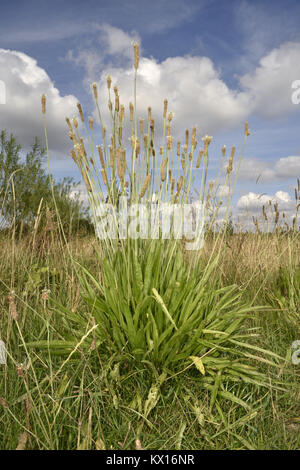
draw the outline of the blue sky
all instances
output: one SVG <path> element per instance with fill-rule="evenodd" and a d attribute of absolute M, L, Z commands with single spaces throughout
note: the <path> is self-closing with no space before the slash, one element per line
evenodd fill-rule
<path fill-rule="evenodd" d="M 43 136 L 39 110 L 40 94 L 46 92 L 49 104 L 49 130 L 52 170 L 56 178 L 68 175 L 80 178 L 68 155 L 69 149 L 64 117 L 75 113 L 77 100 L 81 102 L 87 114 L 92 115 L 94 111 L 89 84 L 95 81 L 102 86 L 109 71 L 116 81 L 126 107 L 132 96 L 132 87 L 128 75 L 132 65 L 132 41 L 139 40 L 143 61 L 138 84 L 143 105 L 139 108 L 141 113 L 152 103 L 154 112 L 159 112 L 164 98 L 168 97 L 170 109 L 175 111 L 175 134 L 184 133 L 184 129 L 196 125 L 199 133 L 213 135 L 214 139 L 211 146 L 212 168 L 217 168 L 221 147 L 224 143 L 229 149 L 234 143 L 240 151 L 244 121 L 248 119 L 251 130 L 235 198 L 235 202 L 241 211 L 248 207 L 255 211 L 261 207 L 260 194 L 265 193 L 291 214 L 294 206 L 293 195 L 296 180 L 300 175 L 300 147 L 299 128 L 300 106 L 291 103 L 291 82 L 300 79 L 300 2 L 296 0 L 248 0 L 202 0 L 118 1 L 87 0 L 15 1 L 0 3 L 0 80 L 6 83 L 7 103 L 0 105 L 0 127 L 15 133 L 26 148 L 36 135 Z"/>

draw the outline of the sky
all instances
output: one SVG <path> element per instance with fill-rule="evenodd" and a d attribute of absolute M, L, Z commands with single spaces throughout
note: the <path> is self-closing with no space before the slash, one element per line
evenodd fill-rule
<path fill-rule="evenodd" d="M 260 213 L 262 205 L 271 199 L 291 218 L 295 208 L 294 189 L 300 176 L 300 81 L 300 45 L 300 0 L 154 0 L 150 1 L 138 0 L 84 0 L 51 0 L 13 0 L 0 3 L 0 130 L 5 129 L 15 135 L 24 149 L 30 148 L 36 135 L 44 143 L 40 98 L 42 93 L 47 94 L 47 126 L 49 137 L 51 170 L 56 179 L 71 175 L 77 181 L 81 178 L 70 156 L 70 142 L 64 117 L 76 115 L 76 104 L 80 100 L 86 116 L 96 116 L 90 85 L 95 82 L 99 85 L 100 101 L 107 119 L 106 77 L 108 72 L 117 86 L 126 109 L 133 96 L 132 78 L 133 68 L 132 45 L 135 40 L 140 44 L 141 56 L 137 86 L 138 117 L 145 117 L 149 105 L 160 126 L 164 99 L 168 98 L 169 110 L 174 112 L 173 137 L 183 140 L 185 128 L 197 127 L 198 142 L 206 134 L 214 137 L 210 149 L 211 169 L 210 178 L 215 179 L 220 164 L 221 148 L 225 143 L 229 153 L 232 145 L 236 145 L 238 156 L 242 147 L 244 122 L 248 120 L 251 133 L 247 141 L 233 203 L 235 214 Z"/>

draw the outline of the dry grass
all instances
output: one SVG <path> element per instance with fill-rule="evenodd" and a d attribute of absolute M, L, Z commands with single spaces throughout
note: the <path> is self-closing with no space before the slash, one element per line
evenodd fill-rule
<path fill-rule="evenodd" d="M 84 356 L 78 366 L 70 364 L 49 387 L 46 382 L 41 382 L 39 392 L 35 391 L 31 368 L 23 356 L 19 334 L 29 342 L 33 334 L 38 336 L 48 322 L 50 327 L 60 331 L 60 319 L 56 317 L 53 311 L 48 312 L 48 294 L 76 312 L 85 308 L 79 293 L 79 282 L 65 247 L 59 237 L 58 230 L 54 228 L 50 240 L 45 233 L 44 238 L 32 251 L 33 240 L 30 236 L 17 240 L 10 236 L 1 236 L 0 273 L 0 325 L 1 337 L 9 347 L 16 363 L 9 362 L 9 367 L 5 372 L 2 365 L 0 404 L 2 408 L 1 429 L 11 429 L 1 436 L 2 441 L 1 448 L 65 448 L 120 448 L 133 449 L 137 438 L 141 440 L 143 448 L 175 448 L 178 441 L 178 430 L 186 425 L 181 446 L 186 449 L 193 448 L 219 449 L 228 448 L 298 448 L 299 391 L 297 369 L 287 362 L 281 377 L 289 381 L 289 392 L 283 396 L 274 390 L 269 391 L 261 398 L 243 386 L 243 395 L 248 393 L 252 401 L 261 400 L 261 412 L 255 416 L 244 414 L 235 407 L 223 405 L 222 419 L 216 412 L 209 414 L 209 397 L 188 377 L 180 382 L 180 375 L 175 394 L 168 395 L 168 388 L 164 391 L 165 395 L 152 412 L 150 420 L 154 428 L 144 427 L 141 435 L 136 434 L 141 427 L 136 415 L 130 412 L 135 394 L 144 402 L 147 397 L 148 383 L 130 378 L 118 386 L 108 359 L 101 356 L 95 374 L 93 362 Z M 271 234 L 267 235 L 243 233 L 225 237 L 221 242 L 222 256 L 220 261 L 219 282 L 224 286 L 235 282 L 251 300 L 260 291 L 253 304 L 269 305 L 281 315 L 276 320 L 266 315 L 258 315 L 256 320 L 251 322 L 252 327 L 260 326 L 263 330 L 257 342 L 258 346 L 270 349 L 284 357 L 292 341 L 300 337 L 299 321 L 293 321 L 295 312 L 289 304 L 289 292 L 285 296 L 287 302 L 282 310 L 278 303 L 270 301 L 271 297 L 278 298 L 277 289 L 278 275 L 283 268 L 291 273 L 300 260 L 299 240 L 293 243 L 290 238 Z M 100 279 L 102 264 L 98 262 L 93 249 L 94 237 L 75 237 L 69 241 L 69 252 Z M 58 371 L 62 364 L 53 356 L 49 365 L 46 358 L 38 354 L 32 356 L 36 373 L 44 380 L 46 364 Z M 51 418 L 58 416 L 56 425 L 46 432 L 37 414 Z M 206 240 L 200 261 L 205 265 L 211 251 L 213 240 Z M 14 293 L 13 303 L 18 320 L 19 333 L 10 309 L 12 289 Z M 106 377 L 104 390 L 101 384 L 99 377 Z M 24 401 L 22 407 L 14 403 L 22 397 Z M 238 426 L 239 420 L 252 426 Z M 24 423 L 25 428 L 20 427 L 16 419 Z M 54 401 L 45 398 L 49 395 L 55 397 Z M 26 396 L 27 382 L 31 384 Z M 7 410 L 14 413 L 14 419 Z M 67 436 L 63 429 L 69 429 Z M 285 252 L 294 256 L 284 256 Z"/>

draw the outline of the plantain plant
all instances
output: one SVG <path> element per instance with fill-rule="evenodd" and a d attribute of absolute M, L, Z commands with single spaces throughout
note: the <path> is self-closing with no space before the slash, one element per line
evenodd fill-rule
<path fill-rule="evenodd" d="M 273 367 L 281 367 L 281 357 L 254 345 L 253 339 L 258 333 L 249 327 L 249 320 L 254 311 L 264 309 L 242 301 L 243 291 L 235 285 L 222 286 L 217 279 L 222 260 L 222 253 L 218 247 L 226 231 L 213 231 L 214 241 L 208 263 L 203 267 L 198 250 L 188 254 L 184 250 L 184 241 L 175 239 L 164 240 L 162 236 L 157 239 L 119 239 L 108 238 L 98 241 L 95 254 L 101 267 L 100 278 L 74 260 L 81 287 L 81 296 L 88 309 L 77 313 L 52 301 L 54 310 L 61 315 L 64 327 L 60 332 L 60 340 L 40 340 L 27 345 L 70 356 L 77 349 L 99 351 L 140 370 L 148 366 L 166 381 L 192 368 L 200 375 L 203 384 L 211 393 L 212 405 L 218 396 L 243 403 L 228 390 L 228 383 L 247 382 L 259 386 L 270 387 L 269 380 L 257 368 L 261 362 Z M 217 199 L 221 170 L 216 181 L 207 181 L 209 161 L 208 150 L 212 137 L 203 137 L 203 146 L 196 157 L 196 127 L 190 135 L 186 129 L 184 146 L 177 142 L 175 156 L 171 127 L 173 115 L 167 112 L 168 101 L 164 101 L 162 144 L 158 149 L 154 148 L 155 126 L 150 107 L 148 110 L 148 129 L 145 133 L 143 119 L 138 122 L 136 112 L 136 80 L 139 63 L 139 47 L 134 44 L 134 103 L 129 106 L 129 120 L 131 149 L 127 148 L 125 133 L 125 107 L 121 104 L 117 86 L 114 87 L 114 106 L 111 95 L 111 77 L 107 78 L 108 97 L 111 125 L 111 144 L 107 146 L 107 130 L 102 120 L 97 85 L 92 86 L 102 132 L 102 145 L 97 147 L 97 162 L 94 146 L 94 118 L 88 120 L 89 134 L 80 102 L 78 108 L 81 126 L 76 118 L 67 122 L 73 146 L 71 156 L 81 172 L 87 191 L 96 228 L 100 205 L 107 201 L 117 210 L 120 196 L 125 197 L 131 204 L 143 202 L 147 208 L 155 201 L 182 204 L 190 202 L 195 181 L 200 181 L 199 200 L 205 207 L 206 230 L 211 234 L 217 220 L 220 203 Z M 227 165 L 225 165 L 226 150 L 223 146 L 221 167 L 226 167 L 224 182 L 229 188 L 228 206 L 225 211 L 228 220 L 229 207 L 235 183 L 232 179 L 235 150 L 233 146 Z M 80 134 L 80 128 L 84 128 L 90 147 L 89 156 L 84 138 Z M 44 119 L 46 115 L 46 99 L 43 94 L 42 107 Z M 246 122 L 244 146 L 249 132 Z"/>

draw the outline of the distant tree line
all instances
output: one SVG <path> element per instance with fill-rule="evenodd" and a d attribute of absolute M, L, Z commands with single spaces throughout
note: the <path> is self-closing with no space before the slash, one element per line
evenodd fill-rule
<path fill-rule="evenodd" d="M 29 231 L 34 225 L 38 211 L 40 215 L 41 227 L 43 223 L 43 214 L 50 211 L 57 222 L 57 207 L 64 230 L 69 233 L 76 231 L 90 231 L 92 226 L 88 210 L 78 198 L 73 195 L 77 185 L 72 178 L 65 178 L 60 182 L 55 182 L 52 177 L 53 185 L 53 194 L 51 188 L 51 181 L 48 173 L 45 169 L 45 150 L 36 138 L 31 148 L 23 158 L 21 145 L 17 143 L 15 136 L 2 130 L 0 136 L 0 229 L 9 227 L 13 225 L 17 230 Z M 53 198 L 54 192 L 55 203 Z"/>

